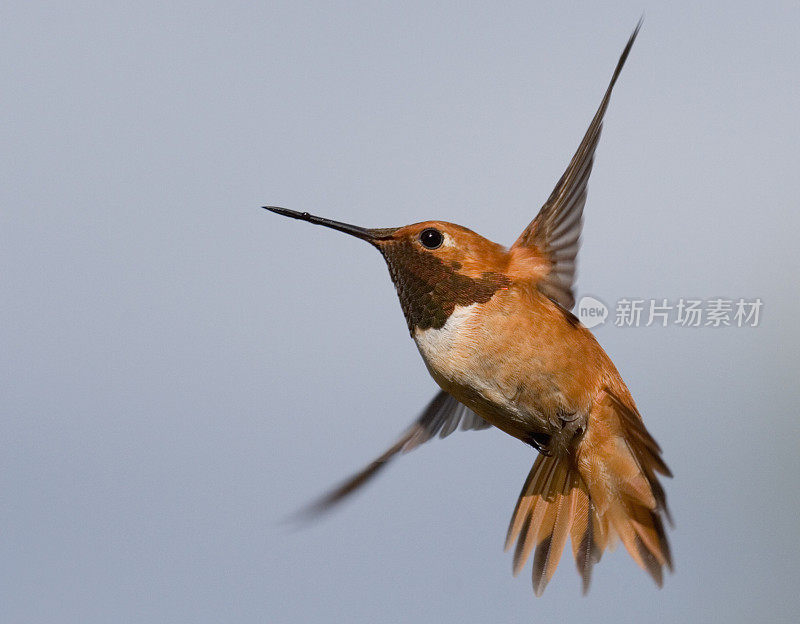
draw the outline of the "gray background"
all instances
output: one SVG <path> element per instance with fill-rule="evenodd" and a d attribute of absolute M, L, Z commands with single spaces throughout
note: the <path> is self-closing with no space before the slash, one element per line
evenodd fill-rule
<path fill-rule="evenodd" d="M 520 3 L 194 3 L 9 3 L 0 15 L 0 198 L 0 414 L 0 618 L 3 622 L 600 621 L 617 622 L 796 622 L 800 568 L 797 279 L 800 4 L 727 3 L 724 12 L 699 3 L 616 3 L 602 8 Z M 762 327 L 717 329 L 599 327 L 595 332 L 620 369 L 676 476 L 665 485 L 678 526 L 671 533 L 677 569 L 659 592 L 621 549 L 604 557 L 585 599 L 569 556 L 541 599 L 533 599 L 528 574 L 511 578 L 511 557 L 501 550 L 506 524 L 533 457 L 531 450 L 497 431 L 461 433 L 405 456 L 361 496 L 326 520 L 299 532 L 281 523 L 287 515 L 384 449 L 435 391 L 408 333 L 379 254 L 358 240 L 266 213 L 258 207 L 268 202 L 369 226 L 395 226 L 431 218 L 455 221 L 510 244 L 548 195 L 584 132 L 626 39 L 644 8 L 646 22 L 615 92 L 590 187 L 578 289 L 612 303 L 619 297 L 762 297 Z"/>

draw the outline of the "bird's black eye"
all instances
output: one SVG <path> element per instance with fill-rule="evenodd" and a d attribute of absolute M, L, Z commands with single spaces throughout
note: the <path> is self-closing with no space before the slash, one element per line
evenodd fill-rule
<path fill-rule="evenodd" d="M 423 246 L 429 249 L 436 249 L 440 247 L 444 240 L 443 234 L 438 230 L 434 228 L 425 228 L 420 234 L 419 238 Z"/>

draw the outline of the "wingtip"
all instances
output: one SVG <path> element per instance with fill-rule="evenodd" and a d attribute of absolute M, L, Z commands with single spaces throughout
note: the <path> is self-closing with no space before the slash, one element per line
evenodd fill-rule
<path fill-rule="evenodd" d="M 642 27 L 645 15 L 643 11 L 640 17 L 636 24 L 635 28 L 630 36 L 626 47 L 630 48 L 637 37 Z"/>
<path fill-rule="evenodd" d="M 643 24 L 644 15 L 642 15 L 637 23 L 635 28 L 629 38 L 616 66 L 611 83 L 611 86 L 613 86 L 626 61 L 629 54 Z M 609 93 L 611 88 L 609 87 Z"/>
<path fill-rule="evenodd" d="M 313 503 L 294 511 L 281 518 L 278 522 L 279 525 L 284 527 L 291 531 L 297 531 L 306 528 L 312 524 L 322 515 L 320 511 L 315 509 L 315 505 Z"/>

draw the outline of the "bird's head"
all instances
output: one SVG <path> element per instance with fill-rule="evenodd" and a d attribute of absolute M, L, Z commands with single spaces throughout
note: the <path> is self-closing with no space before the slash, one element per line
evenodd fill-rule
<path fill-rule="evenodd" d="M 365 228 L 278 207 L 265 207 L 272 212 L 338 230 L 366 241 L 378 249 L 386 261 L 411 333 L 415 329 L 442 328 L 455 307 L 487 302 L 498 290 L 507 288 L 511 282 L 508 273 L 510 254 L 505 248 L 462 226 L 441 221 L 428 221 L 395 228 Z"/>

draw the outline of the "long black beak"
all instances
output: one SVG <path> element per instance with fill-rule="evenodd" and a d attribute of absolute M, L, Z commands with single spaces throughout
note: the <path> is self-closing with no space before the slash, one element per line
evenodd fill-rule
<path fill-rule="evenodd" d="M 285 216 L 334 229 L 351 235 L 374 244 L 378 240 L 387 238 L 394 229 L 370 229 L 344 223 L 312 215 L 307 212 L 300 212 L 280 207 L 270 206 L 263 206 L 263 208 L 272 212 Z"/>

